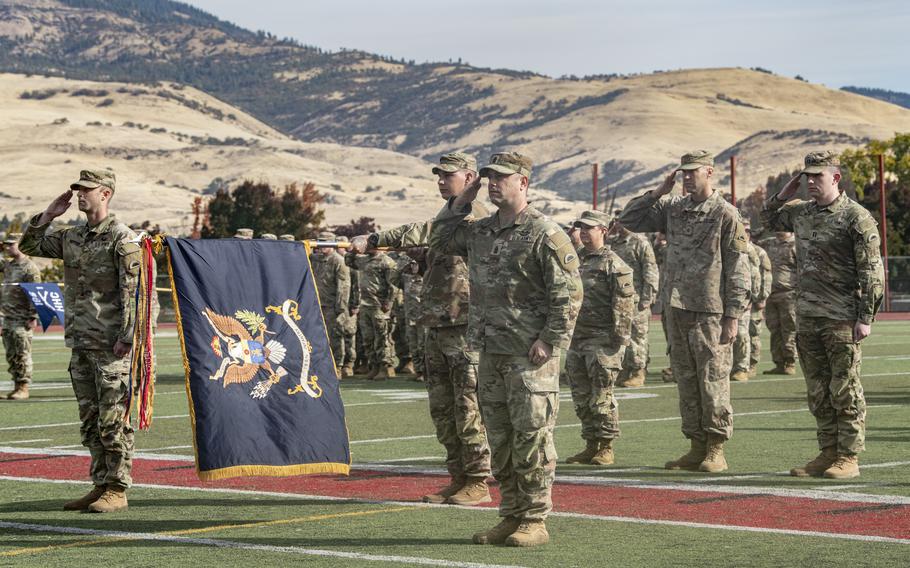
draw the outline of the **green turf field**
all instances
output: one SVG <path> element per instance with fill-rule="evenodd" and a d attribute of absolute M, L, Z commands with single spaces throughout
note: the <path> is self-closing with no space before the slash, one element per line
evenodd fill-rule
<path fill-rule="evenodd" d="M 0 479 L 0 521 L 36 527 L 0 528 L 0 566 L 84 565 L 94 563 L 145 566 L 182 565 L 199 560 L 233 567 L 252 563 L 324 566 L 440 565 L 595 566 L 794 566 L 810 564 L 833 566 L 907 566 L 910 549 L 905 543 L 865 542 L 827 537 L 719 530 L 710 528 L 560 516 L 550 518 L 551 544 L 536 550 L 471 546 L 470 534 L 496 522 L 495 512 L 391 503 L 316 500 L 270 495 L 139 487 L 130 490 L 130 510 L 107 516 L 65 513 L 60 503 L 84 492 L 88 484 Z M 606 468 L 559 465 L 558 477 L 580 476 L 621 484 L 706 484 L 737 488 L 782 488 L 910 497 L 910 420 L 910 322 L 879 322 L 864 345 L 863 377 L 868 407 L 867 451 L 861 456 L 862 477 L 842 482 L 787 477 L 784 472 L 817 454 L 813 420 L 807 411 L 802 377 L 759 376 L 747 383 L 733 383 L 734 437 L 726 448 L 730 471 L 716 475 L 664 471 L 660 466 L 689 447 L 680 433 L 675 385 L 662 384 L 659 373 L 666 361 L 659 325 L 652 326 L 652 371 L 644 388 L 619 389 L 622 436 L 616 445 L 617 465 Z M 379 467 L 407 471 L 442 471 L 442 448 L 434 439 L 423 385 L 402 378 L 381 384 L 349 379 L 342 385 L 355 468 Z M 0 402 L 0 448 L 80 449 L 76 407 L 66 370 L 69 355 L 60 336 L 37 336 L 34 343 L 35 379 L 29 402 Z M 136 449 L 141 455 L 192 456 L 192 440 L 180 353 L 174 331 L 164 331 L 158 343 L 159 376 L 152 431 L 136 433 Z M 556 440 L 561 460 L 583 446 L 567 389 L 563 390 Z M 74 535 L 43 532 L 48 526 L 75 530 Z M 770 367 L 765 333 L 761 371 Z"/>

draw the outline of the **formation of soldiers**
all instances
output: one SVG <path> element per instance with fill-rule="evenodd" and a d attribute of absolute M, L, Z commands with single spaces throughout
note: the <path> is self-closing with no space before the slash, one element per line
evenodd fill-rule
<path fill-rule="evenodd" d="M 749 226 L 713 186 L 714 157 L 706 151 L 687 152 L 658 188 L 633 199 L 618 215 L 586 210 L 567 232 L 528 202 L 532 160 L 516 152 L 497 153 L 479 170 L 473 156 L 460 152 L 443 155 L 433 170 L 444 206 L 435 218 L 352 238 L 344 256 L 333 247 L 316 248 L 311 260 L 336 364 L 345 378 L 361 372 L 373 380 L 391 379 L 400 370 L 424 379 L 438 442 L 445 448 L 450 484 L 424 497 L 425 502 L 473 505 L 492 501 L 486 479 L 492 474 L 501 486 L 500 523 L 473 536 L 474 543 L 532 547 L 549 541 L 546 525 L 557 458 L 553 435 L 559 404 L 559 375 L 567 378 L 585 447 L 566 462 L 599 465 L 614 464 L 620 420 L 614 388 L 644 385 L 650 358 L 647 339 L 652 310 L 660 314 L 671 363 L 662 380 L 677 382 L 682 431 L 691 448 L 665 468 L 717 473 L 728 469 L 724 449 L 734 430 L 729 381 L 743 381 L 754 375 L 762 347 L 758 338 L 765 315 L 771 335 L 772 374 L 793 375 L 798 357 L 806 380 L 809 408 L 816 419 L 819 455 L 790 474 L 841 479 L 859 476 L 858 455 L 864 448 L 865 402 L 860 381 L 861 341 L 868 336 L 882 297 L 883 273 L 876 222 L 864 208 L 841 193 L 838 156 L 830 151 L 808 154 L 803 171 L 766 201 L 761 221 L 773 235 L 753 244 Z M 93 490 L 64 508 L 102 512 L 126 507 L 125 491 L 131 482 L 132 427 L 122 417 L 127 388 L 126 357 L 130 351 L 131 312 L 139 254 L 132 232 L 107 212 L 116 181 L 111 172 L 86 170 L 68 191 L 31 219 L 21 240 L 7 239 L 4 283 L 29 278 L 26 254 L 66 259 L 66 340 L 73 353 L 70 370 L 79 405 L 84 445 L 91 450 Z M 14 356 L 34 326 L 34 315 L 3 288 L 3 338 L 18 393 L 27 384 L 30 366 Z M 49 222 L 67 210 L 74 193 L 89 223 L 47 233 Z M 484 177 L 495 212 L 491 214 L 476 200 Z M 805 177 L 811 201 L 792 201 L 801 179 Z M 236 238 L 252 238 L 252 230 L 240 229 Z M 680 177 L 683 195 L 670 196 Z M 325 232 L 320 240 L 344 242 Z M 261 237 L 293 241 L 291 235 Z"/>

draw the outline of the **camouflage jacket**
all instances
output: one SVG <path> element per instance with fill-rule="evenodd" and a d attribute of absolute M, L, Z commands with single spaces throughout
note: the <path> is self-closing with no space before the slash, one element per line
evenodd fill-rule
<path fill-rule="evenodd" d="M 24 253 L 33 256 L 64 259 L 64 305 L 66 346 L 72 348 L 106 350 L 111 349 L 117 340 L 131 345 L 134 324 L 135 296 L 141 259 L 140 247 L 131 241 L 137 235 L 125 225 L 118 222 L 112 214 L 95 226 L 83 225 L 47 232 L 48 225 L 37 225 L 40 214 L 32 218 L 21 240 L 20 249 Z"/>
<path fill-rule="evenodd" d="M 656 192 L 650 191 L 629 201 L 619 219 L 625 227 L 636 232 L 664 232 L 667 236 L 668 246 L 664 268 L 664 290 L 660 293 L 663 305 L 690 311 L 720 314 L 738 319 L 746 308 L 751 288 L 750 272 L 746 250 L 745 230 L 740 220 L 738 211 L 716 191 L 703 202 L 696 202 L 691 195 L 658 198 Z"/>
<path fill-rule="evenodd" d="M 757 285 L 753 284 L 751 299 L 753 306 L 766 302 L 772 290 L 772 272 L 770 260 L 766 251 L 758 244 L 749 242 L 751 249 L 749 255 L 752 266 L 755 273 L 753 277 L 757 281 Z"/>
<path fill-rule="evenodd" d="M 0 263 L 0 269 L 3 273 L 3 285 L 0 289 L 0 313 L 2 313 L 2 325 L 23 324 L 38 317 L 34 306 L 25 291 L 13 283 L 26 282 L 41 282 L 40 271 L 32 260 L 26 257 L 21 260 L 11 259 Z"/>
<path fill-rule="evenodd" d="M 323 309 L 332 308 L 336 314 L 346 313 L 348 309 L 351 283 L 351 270 L 345 263 L 343 256 L 334 251 L 328 255 L 318 252 L 311 255 L 310 260 L 319 295 L 320 303 Z"/>
<path fill-rule="evenodd" d="M 659 272 L 654 252 L 649 240 L 645 237 L 628 231 L 623 234 L 616 235 L 609 242 L 611 250 L 622 259 L 633 271 L 634 289 L 641 302 L 645 302 L 650 305 L 655 302 L 659 286 Z"/>
<path fill-rule="evenodd" d="M 797 271 L 795 238 L 791 235 L 786 240 L 781 240 L 774 236 L 762 240 L 761 244 L 768 254 L 772 269 L 772 293 L 787 292 L 794 290 L 796 286 L 796 277 Z"/>
<path fill-rule="evenodd" d="M 469 269 L 463 257 L 457 255 L 441 254 L 437 251 L 431 250 L 427 256 L 427 267 L 422 288 L 420 316 L 416 323 L 431 328 L 467 325 L 470 299 Z M 403 225 L 390 230 L 377 233 L 379 246 L 404 247 L 427 246 L 432 225 L 431 221 Z M 474 203 L 472 213 L 464 219 L 468 222 L 488 216 L 486 208 L 482 204 Z"/>
<path fill-rule="evenodd" d="M 876 222 L 869 212 L 859 204 L 842 194 L 827 206 L 820 206 L 814 201 L 791 201 L 787 203 L 777 200 L 776 193 L 766 200 L 762 216 L 764 224 L 773 231 L 795 232 L 797 268 L 797 315 L 855 321 L 871 324 L 882 300 L 884 280 L 883 266 L 880 254 L 880 240 Z"/>
<path fill-rule="evenodd" d="M 635 304 L 634 271 L 608 245 L 594 252 L 584 253 L 579 271 L 583 286 L 583 301 L 574 332 L 571 345 L 572 350 L 596 349 L 602 353 L 605 348 L 612 364 L 621 363 L 624 347 L 629 343 L 633 316 L 637 308 Z"/>
<path fill-rule="evenodd" d="M 465 221 L 471 210 L 453 212 L 447 203 L 434 222 L 430 236 L 430 246 L 441 254 L 453 254 L 466 257 L 470 272 L 471 306 L 469 313 L 468 338 L 470 349 L 516 356 L 526 355 L 537 338 L 559 349 L 568 348 L 582 299 L 582 287 L 578 271 L 579 261 L 571 241 L 558 225 L 532 206 L 527 206 L 510 225 L 500 226 L 498 213 L 473 222 Z"/>
<path fill-rule="evenodd" d="M 400 290 L 396 284 L 397 270 L 396 262 L 383 252 L 373 255 L 357 255 L 353 262 L 353 266 L 349 261 L 351 268 L 358 271 L 359 297 L 359 308 L 380 308 L 385 303 L 391 308 Z"/>

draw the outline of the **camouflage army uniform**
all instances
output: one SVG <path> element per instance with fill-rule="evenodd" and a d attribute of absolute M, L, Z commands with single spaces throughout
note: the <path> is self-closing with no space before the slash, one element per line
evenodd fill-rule
<path fill-rule="evenodd" d="M 311 255 L 310 259 L 318 290 L 322 312 L 326 327 L 328 333 L 336 367 L 340 369 L 344 365 L 345 355 L 344 333 L 339 319 L 348 312 L 348 305 L 351 284 L 350 269 L 345 263 L 343 256 L 334 251 L 329 254 L 318 251 Z"/>
<path fill-rule="evenodd" d="M 126 412 L 129 393 L 129 357 L 116 357 L 112 350 L 116 341 L 131 345 L 133 338 L 134 306 L 141 256 L 139 245 L 129 242 L 137 235 L 112 214 L 95 226 L 83 225 L 47 232 L 48 225 L 36 225 L 41 215 L 33 217 L 20 243 L 21 252 L 33 256 L 64 259 L 65 342 L 72 351 L 69 370 L 79 409 L 82 443 L 91 453 L 91 477 L 95 485 L 124 489 L 130 487 L 134 431 Z"/>
<path fill-rule="evenodd" d="M 5 261 L 0 266 L 3 272 L 3 285 L 0 291 L 0 311 L 2 315 L 2 340 L 9 372 L 15 385 L 30 385 L 32 377 L 32 358 L 31 354 L 32 328 L 37 318 L 37 312 L 25 292 L 13 283 L 26 282 L 41 282 L 40 271 L 31 259 L 25 258 L 19 260 L 13 259 Z"/>
<path fill-rule="evenodd" d="M 797 271 L 795 238 L 790 234 L 785 240 L 773 236 L 762 241 L 770 259 L 772 270 L 772 290 L 767 302 L 765 312 L 770 333 L 771 351 L 772 359 L 777 369 L 781 370 L 795 365 L 797 352 L 796 345 L 796 277 Z"/>
<path fill-rule="evenodd" d="M 424 360 L 425 356 L 425 327 L 419 323 L 421 304 L 421 294 L 423 286 L 424 275 L 419 272 L 419 263 L 413 260 L 404 266 L 401 276 L 402 289 L 404 297 L 404 317 L 402 325 L 405 329 L 408 352 L 407 356 L 413 364 L 416 374 L 423 375 L 425 370 Z"/>
<path fill-rule="evenodd" d="M 639 232 L 658 231 L 667 234 L 668 248 L 664 269 L 662 297 L 664 315 L 667 319 L 673 375 L 678 385 L 682 430 L 687 439 L 702 443 L 711 435 L 727 440 L 732 435 L 733 419 L 729 381 L 732 358 L 732 345 L 720 345 L 722 315 L 733 318 L 748 317 L 745 311 L 750 284 L 745 232 L 737 210 L 716 191 L 704 201 L 698 203 L 689 195 L 682 197 L 659 197 L 652 191 L 630 201 L 619 218 L 626 228 Z"/>
<path fill-rule="evenodd" d="M 470 295 L 469 273 L 467 264 L 461 256 L 442 254 L 431 249 L 427 254 L 427 268 L 421 293 L 419 324 L 426 328 L 425 355 L 425 377 L 431 417 L 435 427 L 437 439 L 446 449 L 446 467 L 453 480 L 484 479 L 491 474 L 490 449 L 478 402 L 477 371 L 480 353 L 468 347 L 467 332 Z M 408 247 L 425 245 L 429 242 L 430 222 L 405 225 L 376 234 L 376 246 Z M 474 204 L 474 215 L 485 217 L 488 211 L 480 204 Z"/>
<path fill-rule="evenodd" d="M 770 259 L 764 248 L 757 244 L 753 243 L 759 257 L 759 271 L 761 282 L 761 293 L 757 302 L 753 297 L 753 302 L 749 328 L 750 346 L 750 373 L 754 373 L 756 368 L 760 361 L 761 353 L 761 327 L 765 317 L 765 309 L 767 305 L 767 300 L 771 293 L 772 287 L 772 272 Z M 764 304 L 765 308 L 757 307 Z"/>
<path fill-rule="evenodd" d="M 609 240 L 610 248 L 633 270 L 634 288 L 636 295 L 634 316 L 632 320 L 631 341 L 625 353 L 622 367 L 624 374 L 631 374 L 637 371 L 646 369 L 649 358 L 648 336 L 651 313 L 650 307 L 655 301 L 659 284 L 659 273 L 653 249 L 647 238 L 623 229 L 621 233 Z M 647 303 L 648 307 L 642 310 L 637 309 L 640 302 Z"/>
<path fill-rule="evenodd" d="M 616 379 L 622 366 L 637 310 L 633 271 L 608 245 L 594 252 L 584 252 L 579 272 L 583 286 L 583 301 L 567 356 L 566 370 L 569 379 L 575 412 L 582 424 L 581 437 L 588 442 L 611 441 L 620 435 L 618 408 L 613 392 Z"/>
<path fill-rule="evenodd" d="M 395 282 L 396 263 L 384 253 L 380 252 L 358 257 L 352 267 L 359 272 L 358 279 L 360 295 L 358 331 L 362 336 L 365 351 L 364 356 L 371 370 L 383 370 L 396 365 L 393 337 L 394 332 L 392 314 L 392 308 L 399 290 Z"/>
<path fill-rule="evenodd" d="M 357 361 L 358 357 L 357 344 L 358 346 L 358 329 L 359 313 L 352 313 L 359 309 L 360 301 L 359 272 L 356 270 L 350 270 L 350 276 L 351 280 L 348 307 L 348 312 L 339 318 L 343 335 L 344 347 L 344 357 L 343 364 L 345 368 L 352 370 Z"/>
<path fill-rule="evenodd" d="M 532 206 L 527 206 L 510 225 L 500 226 L 498 213 L 469 224 L 463 220 L 472 210 L 454 211 L 447 205 L 434 222 L 430 237 L 431 247 L 441 253 L 466 257 L 470 272 L 471 300 L 468 329 L 468 347 L 479 352 L 478 395 L 492 453 L 492 471 L 500 485 L 501 499 L 499 513 L 501 517 L 526 521 L 542 521 L 552 508 L 551 492 L 557 457 L 553 434 L 559 403 L 559 352 L 568 348 L 582 298 L 577 255 L 569 238 L 558 225 Z M 528 352 L 538 338 L 553 346 L 553 356 L 539 367 L 530 363 Z"/>
<path fill-rule="evenodd" d="M 738 331 L 733 343 L 733 352 L 732 371 L 734 378 L 737 373 L 743 373 L 743 380 L 748 377 L 752 355 L 752 344 L 751 330 L 755 328 L 755 319 L 761 320 L 761 309 L 757 307 L 765 300 L 770 292 L 770 282 L 766 282 L 765 277 L 771 277 L 767 266 L 762 268 L 762 256 L 764 251 L 759 252 L 759 247 L 753 243 L 747 242 L 747 254 L 749 262 L 750 286 L 750 292 L 746 309 L 742 317 L 737 321 Z M 765 254 L 765 262 L 768 262 Z"/>
<path fill-rule="evenodd" d="M 813 201 L 779 201 L 776 193 L 767 199 L 762 216 L 766 226 L 771 230 L 795 232 L 797 268 L 797 348 L 807 387 L 808 406 L 816 420 L 819 449 L 835 448 L 838 455 L 854 456 L 864 449 L 866 404 L 860 379 L 861 345 L 853 339 L 853 327 L 856 322 L 871 324 L 882 299 L 884 275 L 879 249 L 880 240 L 876 222 L 867 210 L 841 192 L 839 197 L 825 207 Z"/>

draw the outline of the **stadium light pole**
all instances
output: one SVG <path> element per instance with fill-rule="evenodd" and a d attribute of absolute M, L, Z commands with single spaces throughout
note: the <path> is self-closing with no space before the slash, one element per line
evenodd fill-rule
<path fill-rule="evenodd" d="M 884 311 L 890 311 L 890 296 L 889 275 L 888 252 L 887 238 L 886 193 L 884 174 L 884 155 L 878 154 L 878 177 L 880 193 L 880 202 L 879 206 L 880 210 L 881 226 L 881 248 L 885 278 L 884 279 Z"/>

